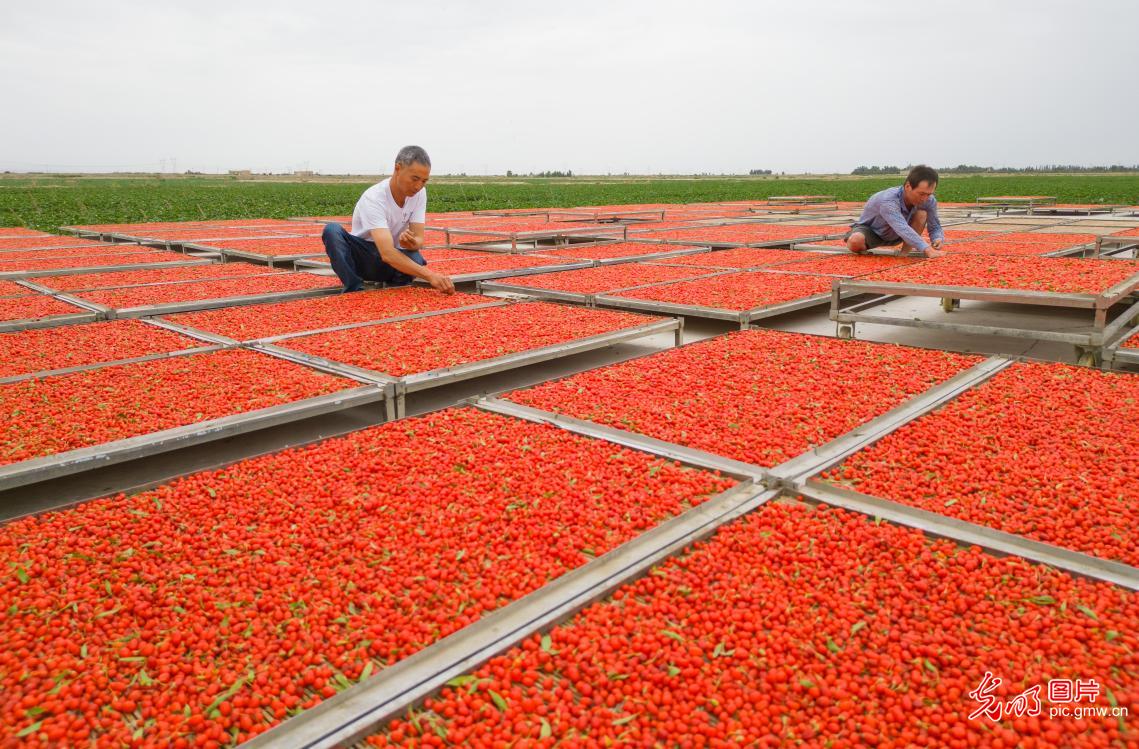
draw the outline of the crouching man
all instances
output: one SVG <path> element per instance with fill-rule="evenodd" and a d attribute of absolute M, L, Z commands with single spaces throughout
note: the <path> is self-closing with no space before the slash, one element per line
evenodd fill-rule
<path fill-rule="evenodd" d="M 351 233 L 336 223 L 327 224 L 321 236 L 332 267 L 348 292 L 360 290 L 366 284 L 407 285 L 417 278 L 425 280 L 435 289 L 448 295 L 456 292 L 450 277 L 430 270 L 420 251 L 423 247 L 427 197 L 426 184 L 429 180 L 431 163 L 425 150 L 417 146 L 406 146 L 398 152 L 391 177 L 367 189 L 359 199 L 353 212 Z"/>
<path fill-rule="evenodd" d="M 859 219 L 845 236 L 846 247 L 852 252 L 859 254 L 875 248 L 900 246 L 896 254 L 906 255 L 913 251 L 920 251 L 930 258 L 945 255 L 941 248 L 945 237 L 939 218 L 934 192 L 938 182 L 938 173 L 929 166 L 919 165 L 910 171 L 902 187 L 888 188 L 873 195 L 867 202 Z M 929 243 L 921 237 L 928 231 Z"/>

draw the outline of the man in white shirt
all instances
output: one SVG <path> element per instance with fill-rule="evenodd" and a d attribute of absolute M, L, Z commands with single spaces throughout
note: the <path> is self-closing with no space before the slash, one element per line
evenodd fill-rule
<path fill-rule="evenodd" d="M 351 233 L 337 223 L 327 224 L 321 237 L 334 270 L 348 292 L 360 290 L 366 281 L 374 284 L 403 285 L 411 283 L 414 277 L 427 281 L 433 288 L 446 294 L 455 293 L 454 284 L 448 276 L 431 271 L 419 250 L 423 248 L 427 195 L 425 187 L 430 175 L 430 160 L 425 150 L 417 146 L 407 146 L 398 151 L 392 176 L 367 189 L 359 199 L 353 212 Z"/>

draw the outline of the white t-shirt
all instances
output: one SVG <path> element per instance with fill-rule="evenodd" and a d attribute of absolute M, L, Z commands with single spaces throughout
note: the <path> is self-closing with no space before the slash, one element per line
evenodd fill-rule
<path fill-rule="evenodd" d="M 414 195 L 407 197 L 402 207 L 397 204 L 391 192 L 389 178 L 367 189 L 358 200 L 353 212 L 351 233 L 356 236 L 371 240 L 370 230 L 382 228 L 390 231 L 395 246 L 399 247 L 398 238 L 413 223 L 425 223 L 427 199 L 427 191 L 425 187 Z"/>

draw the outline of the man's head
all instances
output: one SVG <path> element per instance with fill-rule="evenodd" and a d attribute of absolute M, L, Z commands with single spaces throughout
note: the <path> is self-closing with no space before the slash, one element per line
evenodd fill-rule
<path fill-rule="evenodd" d="M 933 196 L 937 186 L 939 178 L 937 171 L 927 165 L 918 165 L 909 171 L 904 187 L 906 202 L 911 205 L 920 205 L 925 203 L 929 198 Z"/>
<path fill-rule="evenodd" d="M 427 184 L 430 175 L 431 163 L 428 155 L 424 149 L 418 146 L 411 145 L 401 148 L 396 157 L 395 164 L 391 180 L 393 187 L 405 196 L 411 196 L 417 193 Z"/>

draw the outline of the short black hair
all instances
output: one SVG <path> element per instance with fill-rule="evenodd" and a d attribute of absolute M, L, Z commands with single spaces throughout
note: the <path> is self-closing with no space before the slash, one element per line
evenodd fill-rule
<path fill-rule="evenodd" d="M 395 163 L 404 167 L 409 166 L 414 163 L 418 163 L 429 168 L 431 167 L 431 162 L 425 150 L 421 147 L 412 145 L 401 148 L 396 157 Z"/>
<path fill-rule="evenodd" d="M 937 184 L 939 180 L 938 172 L 933 168 L 926 165 L 919 165 L 912 168 L 907 177 L 906 181 L 912 188 L 916 188 L 923 182 L 928 182 L 931 186 Z"/>

